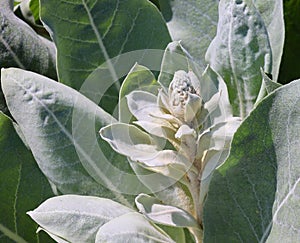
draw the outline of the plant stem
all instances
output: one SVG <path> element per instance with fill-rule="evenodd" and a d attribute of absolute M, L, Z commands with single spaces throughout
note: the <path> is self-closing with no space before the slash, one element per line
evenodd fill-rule
<path fill-rule="evenodd" d="M 191 228 L 189 229 L 191 233 L 192 233 L 195 238 L 196 243 L 203 243 L 203 231 L 199 228 Z"/>
<path fill-rule="evenodd" d="M 200 184 L 198 180 L 198 175 L 192 171 L 189 171 L 188 173 L 188 177 L 190 182 L 189 187 L 190 192 L 192 196 L 194 207 L 195 213 L 194 211 L 194 216 L 198 222 L 200 226 L 201 228 L 202 226 L 202 221 L 200 212 L 203 211 L 199 209 L 199 198 L 200 188 Z"/>

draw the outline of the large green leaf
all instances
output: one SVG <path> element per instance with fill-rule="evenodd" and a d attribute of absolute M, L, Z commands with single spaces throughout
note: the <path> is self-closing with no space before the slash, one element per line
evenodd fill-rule
<path fill-rule="evenodd" d="M 267 31 L 268 31 L 269 39 L 272 51 L 272 75 L 273 80 L 277 81 L 283 50 L 285 35 L 285 30 L 283 14 L 283 0 L 253 0 L 254 4 L 257 9 L 261 15 L 264 21 Z"/>
<path fill-rule="evenodd" d="M 299 237 L 299 217 L 300 213 L 298 196 L 300 171 L 299 166 L 300 153 L 299 149 L 300 99 L 300 80 L 277 89 L 264 99 L 241 125 L 234 136 L 229 157 L 223 165 L 217 169 L 213 175 L 204 209 L 204 242 L 265 242 L 273 224 L 269 242 L 296 242 Z"/>
<path fill-rule="evenodd" d="M 164 49 L 169 41 L 171 40 L 165 23 L 163 18 L 156 7 L 146 0 L 101 0 L 85 1 L 87 0 L 55 1 L 41 0 L 41 16 L 44 23 L 48 26 L 58 50 L 58 71 L 60 81 L 77 89 L 79 89 L 85 80 L 98 66 L 107 61 L 107 66 L 115 82 L 119 79 L 116 74 L 115 68 L 109 59 L 129 51 L 144 49 Z M 128 71 L 136 62 L 144 58 L 141 56 L 137 59 L 128 60 L 129 67 Z M 99 82 L 104 83 L 108 81 L 99 77 Z"/>
<path fill-rule="evenodd" d="M 265 72 L 271 73 L 272 63 L 271 49 L 267 31 L 265 24 L 260 14 L 250 0 L 237 1 L 229 0 L 221 0 L 219 6 L 219 20 L 217 34 L 207 50 L 206 57 L 212 68 L 222 76 L 228 87 L 230 101 L 233 108 L 233 114 L 244 118 L 251 111 L 260 91 L 262 80 L 260 70 L 262 66 Z"/>
<path fill-rule="evenodd" d="M 94 103 L 76 91 L 64 85 L 34 73 L 12 68 L 2 71 L 2 87 L 11 113 L 19 125 L 41 169 L 51 182 L 55 184 L 62 193 L 69 193 L 95 195 L 111 198 L 130 206 L 133 202 L 133 197 L 129 203 L 130 196 L 125 197 L 120 193 L 127 189 L 126 193 L 143 191 L 143 187 L 136 177 L 131 174 L 131 169 L 125 157 L 115 153 L 105 141 L 101 140 L 98 132 L 101 127 L 115 121 L 109 114 L 105 112 Z"/>
<path fill-rule="evenodd" d="M 107 199 L 88 196 L 68 195 L 64 195 L 49 199 L 46 201 L 33 211 L 28 212 L 31 218 L 37 222 L 41 227 L 51 234 L 70 242 L 94 242 L 95 240 L 98 229 L 103 225 L 113 219 L 127 213 L 133 212 L 133 210 L 111 200 Z"/>
<path fill-rule="evenodd" d="M 172 36 L 173 40 L 182 40 L 182 44 L 189 52 L 195 59 L 195 60 L 200 66 L 204 67 L 206 66 L 204 58 L 207 49 L 210 43 L 214 37 L 216 33 L 218 18 L 218 0 L 184 0 L 186 1 L 178 0 L 164 0 L 165 3 L 170 1 L 172 12 L 172 19 L 168 23 L 168 27 Z"/>
<path fill-rule="evenodd" d="M 2 242 L 9 242 L 13 241 L 22 242 L 25 240 L 29 242 L 46 242 L 48 238 L 43 235 L 36 235 L 37 226 L 26 214 L 26 212 L 38 206 L 45 199 L 53 195 L 49 183 L 39 169 L 30 151 L 25 146 L 15 131 L 12 121 L 2 113 L 0 113 L 0 152 L 1 150 L 0 171 L 0 238 Z"/>

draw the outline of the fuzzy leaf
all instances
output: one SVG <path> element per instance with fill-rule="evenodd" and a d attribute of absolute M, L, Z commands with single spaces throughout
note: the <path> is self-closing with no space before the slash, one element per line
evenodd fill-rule
<path fill-rule="evenodd" d="M 145 194 L 140 194 L 136 199 L 136 204 L 139 211 L 152 221 L 156 223 L 170 226 L 179 227 L 193 227 L 198 228 L 199 226 L 196 220 L 187 212 L 177 207 L 162 204 L 159 200 L 153 197 L 149 196 Z"/>
<path fill-rule="evenodd" d="M 228 87 L 230 102 L 233 108 L 233 115 L 244 118 L 252 109 L 260 90 L 262 81 L 259 68 L 263 67 L 265 72 L 271 73 L 272 63 L 272 54 L 267 31 L 263 20 L 260 14 L 256 9 L 252 1 L 248 0 L 235 1 L 229 0 L 221 0 L 219 6 L 219 20 L 217 34 L 207 50 L 206 59 L 210 64 L 212 68 L 222 76 Z"/>
<path fill-rule="evenodd" d="M 140 90 L 148 92 L 157 95 L 159 87 L 159 86 L 152 72 L 147 68 L 143 66 L 136 64 L 134 66 L 127 75 L 123 83 L 122 84 L 119 95 L 119 121 L 122 122 L 129 123 L 130 120 L 132 120 L 132 115 L 128 109 L 127 98 L 126 98 L 131 92 Z"/>
<path fill-rule="evenodd" d="M 268 33 L 269 38 L 272 51 L 272 77 L 274 81 L 277 81 L 278 76 L 281 62 L 281 60 L 285 38 L 284 13 L 283 15 L 283 2 L 285 1 L 279 0 L 254 0 L 253 2 L 263 19 Z"/>
<path fill-rule="evenodd" d="M 39 36 L 24 22 L 15 16 L 13 12 L 13 0 L 4 0 L 1 5 L 0 18 L 1 26 L 0 49 L 0 67 L 17 67 L 37 72 L 52 78 L 56 79 L 56 66 L 55 55 L 56 53 L 54 44 L 48 40 Z"/>
<path fill-rule="evenodd" d="M 269 234 L 268 242 L 296 242 L 299 237 L 299 217 L 300 213 L 298 205 L 299 183 L 300 172 L 298 164 L 300 155 L 299 150 L 300 98 L 300 79 L 276 90 L 260 102 L 250 115 L 246 118 L 234 135 L 229 156 L 225 163 L 216 170 L 212 178 L 204 208 L 204 242 L 224 241 L 229 242 L 265 242 Z"/>
<path fill-rule="evenodd" d="M 149 159 L 155 156 L 158 151 L 156 146 L 152 138 L 146 133 L 141 130 L 135 126 L 122 123 L 115 123 L 102 128 L 100 132 L 101 137 L 110 144 L 111 147 L 116 151 L 134 160 L 145 159 Z"/>
<path fill-rule="evenodd" d="M 192 65 L 194 64 L 191 57 L 188 53 L 183 47 L 179 41 L 176 41 L 169 43 L 164 53 L 161 66 L 160 74 L 158 78 L 158 81 L 167 91 L 176 71 L 181 70 L 185 71 L 186 72 L 190 71 Z"/>
<path fill-rule="evenodd" d="M 266 88 L 266 90 L 268 94 L 272 92 L 283 85 L 279 84 L 281 83 L 277 83 L 272 80 L 263 72 L 262 71 L 263 81 Z"/>
<path fill-rule="evenodd" d="M 56 51 L 53 43 L 35 33 L 33 29 L 15 15 L 13 11 L 13 0 L 1 0 L 0 21 L 0 68 L 16 67 L 37 72 L 45 75 L 54 79 L 56 79 L 56 62 L 55 57 Z M 8 114 L 8 110 L 3 95 L 2 90 L 0 90 L 0 110 Z"/>
<path fill-rule="evenodd" d="M 141 214 L 135 213 L 128 213 L 113 220 L 102 226 L 99 230 L 96 237 L 96 243 L 103 243 L 101 242 L 114 243 L 133 242 L 140 243 L 162 243 L 160 242 L 169 243 L 175 243 L 168 235 L 160 230 L 156 227 L 149 223 Z"/>
<path fill-rule="evenodd" d="M 133 212 L 133 210 L 111 200 L 107 199 L 88 196 L 68 195 L 64 195 L 49 199 L 41 204 L 40 206 L 33 211 L 28 212 L 29 216 L 39 224 L 43 228 L 50 233 L 70 242 L 91 242 L 95 241 L 96 235 L 98 230 L 101 226 L 115 218 L 127 213 Z"/>
<path fill-rule="evenodd" d="M 130 197 L 125 198 L 120 192 L 122 187 L 124 190 L 132 185 L 123 182 L 123 174 L 131 173 L 131 169 L 127 162 L 126 158 L 117 154 L 102 140 L 98 134 L 98 130 L 103 126 L 109 124 L 114 120 L 109 114 L 105 112 L 94 103 L 76 91 L 62 84 L 53 81 L 43 76 L 26 71 L 12 68 L 10 69 L 2 70 L 2 86 L 10 111 L 14 118 L 18 123 L 33 154 L 39 166 L 48 179 L 57 186 L 59 191 L 65 194 L 70 193 L 89 195 L 97 195 L 115 199 L 120 201 L 126 205 L 130 205 Z M 136 182 L 136 186 L 139 187 L 140 183 L 134 176 Z M 119 168 L 117 171 L 115 167 Z"/>
<path fill-rule="evenodd" d="M 195 59 L 196 62 L 203 68 L 205 68 L 206 64 L 204 59 L 205 53 L 210 43 L 216 34 L 216 30 L 218 18 L 218 0 L 184 0 L 186 1 L 178 0 L 164 0 L 164 2 L 170 2 L 172 13 L 172 17 L 168 25 L 172 38 L 172 39 L 177 41 L 182 40 L 182 44 Z"/>

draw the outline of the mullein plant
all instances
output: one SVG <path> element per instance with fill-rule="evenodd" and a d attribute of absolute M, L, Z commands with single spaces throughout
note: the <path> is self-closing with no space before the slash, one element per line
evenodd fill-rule
<path fill-rule="evenodd" d="M 132 69 L 123 83 L 120 92 L 119 111 L 120 121 L 104 127 L 100 131 L 100 135 L 118 153 L 125 155 L 140 179 L 151 190 L 151 195 L 141 194 L 136 197 L 136 205 L 140 212 L 144 214 L 149 221 L 162 225 L 188 228 L 198 242 L 202 242 L 202 235 L 203 227 L 202 223 L 203 207 L 208 190 L 211 175 L 215 168 L 224 162 L 228 154 L 232 137 L 240 123 L 240 118 L 232 116 L 226 85 L 221 77 L 208 66 L 200 73 L 201 67 L 197 67 L 178 41 L 168 45 L 162 62 L 160 75 L 157 82 L 150 70 L 137 64 Z M 165 185 L 157 185 L 165 180 L 143 181 L 143 175 L 139 175 L 139 168 L 169 179 Z M 177 187 L 185 188 L 176 200 L 171 200 L 163 196 L 165 190 Z M 137 85 L 136 80 L 137 75 L 143 81 Z"/>

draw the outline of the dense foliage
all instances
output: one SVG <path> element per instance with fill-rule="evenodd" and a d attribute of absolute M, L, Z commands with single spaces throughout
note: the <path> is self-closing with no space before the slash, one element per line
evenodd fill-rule
<path fill-rule="evenodd" d="M 299 210 L 300 154 L 300 103 L 300 71 L 297 60 L 300 53 L 299 42 L 299 0 L 151 0 L 25 0 L 21 1 L 1 0 L 0 5 L 0 64 L 1 68 L 0 127 L 0 147 L 2 154 L 0 162 L 0 242 L 145 242 L 297 242 L 300 238 Z"/>

